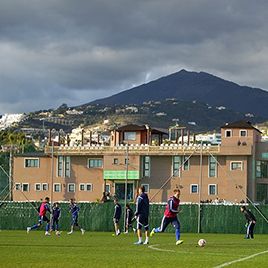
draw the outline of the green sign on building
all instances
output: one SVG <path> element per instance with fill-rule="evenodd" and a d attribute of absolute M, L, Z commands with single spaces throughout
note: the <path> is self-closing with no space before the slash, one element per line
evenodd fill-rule
<path fill-rule="evenodd" d="M 126 180 L 126 173 L 127 175 L 127 179 L 130 180 L 139 180 L 139 171 L 134 171 L 132 170 L 128 171 L 128 175 L 126 171 L 127 170 L 121 170 L 117 171 L 111 170 L 104 170 L 104 180 Z"/>
<path fill-rule="evenodd" d="M 264 152 L 263 154 L 262 152 L 262 158 L 264 159 L 268 159 L 268 152 Z"/>

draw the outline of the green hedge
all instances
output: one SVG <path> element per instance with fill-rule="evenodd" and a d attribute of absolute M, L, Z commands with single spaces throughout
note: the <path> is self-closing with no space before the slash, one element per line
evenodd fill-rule
<path fill-rule="evenodd" d="M 215 205 L 203 204 L 201 207 L 201 225 L 200 230 L 204 233 L 245 233 L 245 217 L 240 213 L 239 206 L 235 205 Z M 0 229 L 23 230 L 37 222 L 38 218 L 37 208 L 39 203 L 19 202 L 5 202 L 1 203 L 0 212 Z M 103 204 L 97 203 L 79 203 L 80 210 L 79 217 L 79 222 L 82 227 L 90 231 L 113 231 L 113 223 L 112 219 L 114 208 L 113 202 L 108 202 Z M 189 205 L 180 205 L 181 212 L 179 216 L 182 232 L 189 232 L 194 233 L 198 231 L 198 205 L 193 204 Z M 150 211 L 150 227 L 152 228 L 160 225 L 165 207 L 165 205 L 157 204 L 151 204 Z M 62 215 L 60 221 L 60 226 L 61 230 L 69 230 L 71 218 L 67 203 L 61 203 L 60 206 L 62 211 Z M 257 218 L 256 233 L 268 233 L 268 225 L 256 210 L 255 208 L 251 207 L 251 210 Z M 268 216 L 268 206 L 263 205 L 258 207 L 262 212 L 263 214 Z M 167 230 L 173 232 L 171 225 Z M 120 223 L 123 228 L 123 216 Z M 133 203 L 133 209 L 135 207 Z"/>

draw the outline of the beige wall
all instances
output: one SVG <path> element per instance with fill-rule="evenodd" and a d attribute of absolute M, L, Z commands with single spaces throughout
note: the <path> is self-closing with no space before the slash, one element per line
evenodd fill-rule
<path fill-rule="evenodd" d="M 55 169 L 54 172 L 53 183 L 61 183 L 62 191 L 58 193 L 53 192 L 53 201 L 67 200 L 71 198 L 75 198 L 79 201 L 95 201 L 101 198 L 104 189 L 103 170 L 125 170 L 126 166 L 124 165 L 125 155 L 104 155 L 104 168 L 87 168 L 89 156 L 71 156 L 71 177 L 67 178 L 57 177 L 57 162 L 55 157 L 54 165 Z M 151 199 L 154 195 L 153 202 L 164 202 L 172 194 L 172 190 L 177 187 L 181 187 L 181 198 L 183 202 L 199 202 L 199 193 L 190 193 L 191 184 L 196 184 L 200 185 L 200 156 L 192 156 L 190 159 L 190 169 L 181 171 L 180 176 L 171 178 L 172 172 L 172 156 L 151 156 L 151 174 L 150 178 L 142 178 L 138 184 L 149 184 L 149 195 Z M 247 169 L 248 167 L 247 156 L 218 156 L 217 158 L 220 164 L 217 168 L 217 177 L 210 178 L 208 175 L 208 156 L 203 156 L 202 175 L 201 200 L 214 199 L 217 197 L 230 201 L 240 202 L 245 197 L 236 185 L 241 185 L 245 192 L 247 188 Z M 51 196 L 51 159 L 47 157 L 40 158 L 40 168 L 24 168 L 24 158 L 16 157 L 14 163 L 14 182 L 25 182 L 30 183 L 30 192 L 24 192 L 28 199 L 33 200 L 38 200 L 47 196 Z M 141 157 L 138 155 L 129 155 L 129 170 L 141 170 Z M 49 191 L 45 192 L 36 192 L 33 185 L 38 182 L 49 183 Z M 241 161 L 243 166 L 243 171 L 238 170 L 230 171 L 230 166 L 232 161 Z M 82 183 L 91 183 L 93 187 L 92 191 L 80 191 L 78 186 Z M 217 184 L 217 195 L 208 195 L 208 184 Z M 75 193 L 69 193 L 67 190 L 68 183 L 75 183 L 76 187 Z M 14 191 L 14 200 L 25 200 L 25 197 L 18 191 Z M 114 194 L 114 181 L 106 181 L 111 187 L 111 193 Z M 118 158 L 119 164 L 114 166 L 113 162 L 114 158 Z M 91 158 L 103 158 L 100 154 Z M 166 181 L 168 181 L 163 188 L 161 188 Z"/>
<path fill-rule="evenodd" d="M 149 184 L 149 195 L 153 202 L 165 202 L 170 195 L 172 195 L 172 190 L 177 187 L 181 187 L 181 200 L 184 202 L 199 202 L 200 197 L 199 193 L 190 193 L 191 184 L 198 184 L 200 189 L 200 175 L 202 172 L 201 200 L 214 199 L 219 198 L 234 202 L 239 202 L 246 199 L 243 192 L 247 192 L 250 197 L 255 198 L 255 181 L 252 177 L 254 170 L 255 158 L 260 160 L 262 152 L 268 152 L 268 146 L 261 143 L 254 144 L 259 140 L 259 133 L 255 130 L 251 129 L 247 129 L 247 137 L 240 137 L 240 129 L 232 129 L 232 137 L 225 138 L 225 129 L 222 129 L 222 143 L 220 147 L 220 151 L 216 151 L 215 153 L 220 164 L 217 169 L 217 176 L 212 178 L 208 177 L 208 153 L 204 151 L 201 173 L 200 166 L 200 155 L 195 155 L 190 158 L 190 170 L 182 170 L 180 176 L 172 177 L 172 155 L 178 154 L 184 152 L 173 149 L 163 155 L 163 150 L 155 148 L 150 151 L 151 167 L 151 174 L 149 178 L 140 178 L 140 180 L 134 182 L 135 186 L 138 184 Z M 14 157 L 14 183 L 30 183 L 30 191 L 23 194 L 18 191 L 13 190 L 14 200 L 38 200 L 52 194 L 53 200 L 67 200 L 70 198 L 75 198 L 79 201 L 95 201 L 101 198 L 104 187 L 103 170 L 126 170 L 125 162 L 126 150 L 115 150 L 111 147 L 100 152 L 86 150 L 88 151 L 79 151 L 71 156 L 71 177 L 67 178 L 57 177 L 57 156 L 54 160 L 54 170 L 53 183 L 60 183 L 63 190 L 59 193 L 51 193 L 51 158 L 47 156 L 40 157 L 40 167 L 36 168 L 25 168 L 24 163 L 25 157 Z M 129 150 L 129 170 L 142 170 L 142 163 L 141 158 L 146 155 L 146 152 L 141 150 Z M 88 168 L 88 158 L 99 158 L 103 159 L 103 167 L 99 168 Z M 44 191 L 36 192 L 34 188 L 35 183 L 49 183 L 49 191 Z M 231 161 L 241 161 L 243 168 L 242 170 L 230 170 Z M 208 188 L 209 184 L 213 184 L 217 185 L 217 195 L 208 195 Z M 82 183 L 87 184 L 92 184 L 92 191 L 80 191 L 78 186 Z M 75 183 L 76 187 L 75 193 L 69 193 L 67 190 L 68 183 Z M 137 139 L 133 143 L 145 143 L 141 136 L 141 132 L 137 132 Z M 120 181 L 106 181 L 111 187 L 111 193 L 114 194 L 114 183 Z M 114 158 L 118 158 L 118 164 L 114 164 Z M 67 149 L 63 154 L 68 155 Z M 239 140 L 242 145 L 237 145 Z M 243 146 L 244 141 L 247 145 Z M 161 188 L 166 181 L 168 182 Z M 116 133 L 118 142 L 118 133 Z"/>
<path fill-rule="evenodd" d="M 208 162 L 208 156 L 203 156 L 202 174 L 201 193 L 201 197 L 199 197 L 199 193 L 191 193 L 191 184 L 196 184 L 200 187 L 201 170 L 200 169 L 200 156 L 192 156 L 190 159 L 190 169 L 181 171 L 180 176 L 172 177 L 164 187 L 163 185 L 171 176 L 172 172 L 172 157 L 151 157 L 152 170 L 150 178 L 141 179 L 141 183 L 150 184 L 150 190 L 149 194 L 151 199 L 153 196 L 153 202 L 158 202 L 165 201 L 171 195 L 174 188 L 179 187 L 181 190 L 181 201 L 186 202 L 199 202 L 199 198 L 202 200 L 213 200 L 218 197 L 228 201 L 239 202 L 246 199 L 240 188 L 236 188 L 236 184 L 241 185 L 243 190 L 246 191 L 247 187 L 247 157 L 229 157 L 221 156 L 216 159 L 220 162 L 217 168 L 217 177 L 209 177 Z M 230 165 L 232 161 L 243 161 L 243 171 L 230 171 Z M 209 184 L 217 184 L 217 195 L 209 195 L 208 190 Z M 162 186 L 163 188 L 159 191 Z"/>

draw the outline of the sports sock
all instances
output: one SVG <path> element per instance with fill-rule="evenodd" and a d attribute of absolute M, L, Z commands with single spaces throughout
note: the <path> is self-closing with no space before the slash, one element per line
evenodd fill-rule
<path fill-rule="evenodd" d="M 34 225 L 31 227 L 30 226 L 31 230 L 37 229 L 39 226 L 36 224 Z"/>
<path fill-rule="evenodd" d="M 180 240 L 180 229 L 176 229 L 175 235 L 176 233 L 176 239 L 177 241 Z"/>
<path fill-rule="evenodd" d="M 46 226 L 46 231 L 48 232 L 50 228 L 50 224 L 48 223 Z"/>

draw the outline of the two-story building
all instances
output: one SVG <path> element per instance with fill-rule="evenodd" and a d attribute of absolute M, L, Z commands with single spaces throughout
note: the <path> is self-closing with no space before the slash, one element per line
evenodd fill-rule
<path fill-rule="evenodd" d="M 223 199 L 227 201 L 235 202 L 246 201 L 247 196 L 256 201 L 268 201 L 268 144 L 261 142 L 261 133 L 248 122 L 240 121 L 221 126 L 222 143 L 218 145 L 176 143 L 171 141 L 167 144 L 162 143 L 167 134 L 163 131 L 145 126 L 130 125 L 118 128 L 111 133 L 111 146 L 94 145 L 74 146 L 47 146 L 44 153 L 38 154 L 16 155 L 14 161 L 13 182 L 14 180 L 13 197 L 14 201 L 31 200 L 39 200 L 49 195 L 54 201 L 67 200 L 72 197 L 79 201 L 95 201 L 101 198 L 103 191 L 108 192 L 112 195 L 116 194 L 120 199 L 124 199 L 125 193 L 125 188 L 127 184 L 127 196 L 129 200 L 134 200 L 136 189 L 139 185 L 144 185 L 152 202 L 165 202 L 172 193 L 173 188 L 177 187 L 181 189 L 181 198 L 183 202 L 198 202 L 205 200 Z"/>

